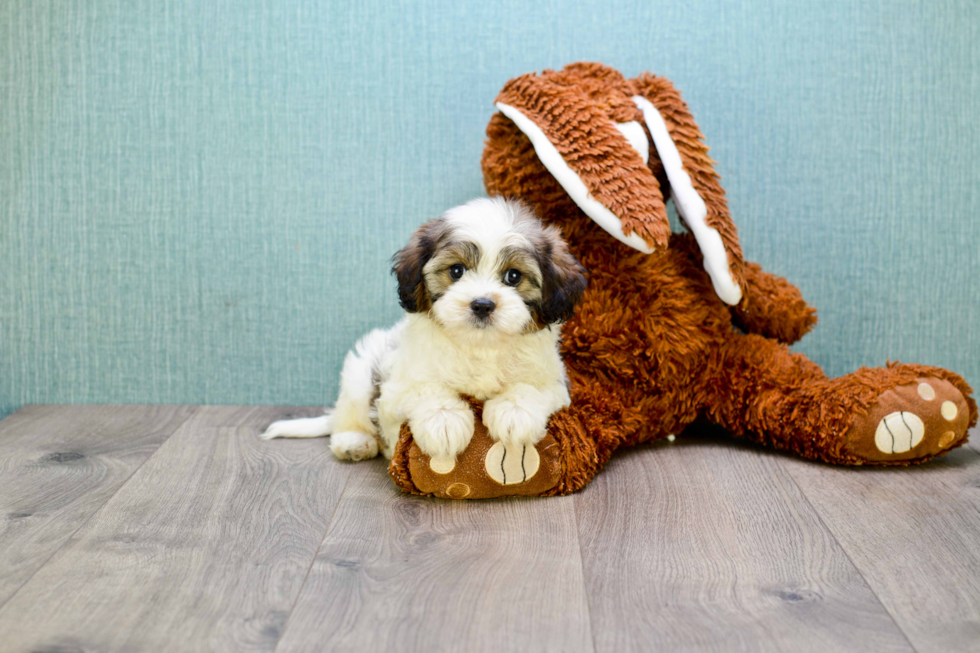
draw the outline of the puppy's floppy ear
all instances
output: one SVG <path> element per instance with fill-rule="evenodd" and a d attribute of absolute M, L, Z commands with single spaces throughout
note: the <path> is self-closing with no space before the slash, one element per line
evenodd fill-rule
<path fill-rule="evenodd" d="M 576 305 L 580 300 L 587 286 L 585 270 L 569 251 L 557 228 L 550 227 L 545 230 L 542 244 L 537 248 L 538 262 L 542 276 L 542 297 L 539 310 L 539 320 L 545 324 L 552 324 L 566 321 L 572 317 Z"/>
<path fill-rule="evenodd" d="M 392 274 L 397 278 L 399 302 L 403 309 L 411 313 L 428 311 L 431 307 L 431 300 L 424 282 L 424 268 L 435 252 L 441 239 L 446 232 L 447 226 L 444 219 L 436 218 L 422 225 L 412 236 L 406 246 L 394 255 L 392 262 Z"/>

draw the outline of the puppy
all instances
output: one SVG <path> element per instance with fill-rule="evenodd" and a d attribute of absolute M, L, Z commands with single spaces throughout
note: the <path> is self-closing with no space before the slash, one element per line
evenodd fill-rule
<path fill-rule="evenodd" d="M 491 437 L 508 445 L 533 445 L 544 437 L 549 416 L 570 403 L 565 370 L 558 351 L 561 323 L 568 319 L 586 287 L 584 272 L 554 227 L 544 227 L 525 205 L 498 198 L 472 200 L 421 226 L 393 259 L 400 303 L 408 314 L 391 329 L 370 331 L 345 358 L 341 375 L 339 399 L 331 413 L 318 418 L 278 421 L 269 426 L 262 438 L 332 436 L 331 449 L 337 458 L 355 460 L 371 458 L 380 452 L 391 458 L 403 423 L 407 421 L 419 448 L 434 459 L 452 460 L 468 446 L 474 429 L 474 414 L 461 394 L 484 401 L 483 420 Z"/>

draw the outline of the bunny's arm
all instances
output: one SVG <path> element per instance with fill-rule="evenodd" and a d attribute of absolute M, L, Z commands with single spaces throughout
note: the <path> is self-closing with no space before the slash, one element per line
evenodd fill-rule
<path fill-rule="evenodd" d="M 734 324 L 744 331 L 772 338 L 790 345 L 803 337 L 817 322 L 816 310 L 805 302 L 799 289 L 782 277 L 764 271 L 760 265 L 750 262 L 745 262 L 745 294 L 742 301 L 736 306 L 730 307 Z"/>

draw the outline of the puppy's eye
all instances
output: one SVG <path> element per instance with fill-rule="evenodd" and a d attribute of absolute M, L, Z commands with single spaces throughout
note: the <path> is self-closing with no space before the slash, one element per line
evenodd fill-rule
<path fill-rule="evenodd" d="M 451 279 L 455 281 L 460 279 L 463 275 L 466 269 L 464 265 L 460 264 L 453 264 L 449 269 L 449 274 Z"/>
<path fill-rule="evenodd" d="M 523 278 L 523 274 L 517 269 L 512 268 L 507 270 L 504 274 L 504 284 L 511 286 L 518 286 Z"/>

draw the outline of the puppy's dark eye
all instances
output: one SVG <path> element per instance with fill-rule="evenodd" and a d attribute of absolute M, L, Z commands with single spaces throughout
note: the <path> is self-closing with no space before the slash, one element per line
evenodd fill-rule
<path fill-rule="evenodd" d="M 523 278 L 523 274 L 517 269 L 512 268 L 507 270 L 504 274 L 504 283 L 510 286 L 518 286 Z"/>
<path fill-rule="evenodd" d="M 466 269 L 464 265 L 460 264 L 453 264 L 449 269 L 449 274 L 451 279 L 455 281 L 460 279 L 463 275 Z"/>

